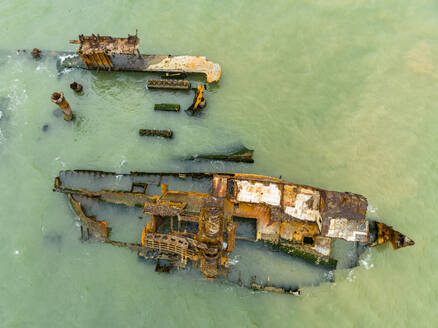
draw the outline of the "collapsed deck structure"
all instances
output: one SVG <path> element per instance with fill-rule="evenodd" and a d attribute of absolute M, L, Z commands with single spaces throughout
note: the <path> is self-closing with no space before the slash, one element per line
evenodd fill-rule
<path fill-rule="evenodd" d="M 76 55 L 66 56 L 62 57 L 58 63 L 61 68 L 80 68 L 97 70 L 120 71 L 158 72 L 175 73 L 198 73 L 205 74 L 207 82 L 215 82 L 219 81 L 221 74 L 221 69 L 220 65 L 209 61 L 204 56 L 183 56 L 161 55 L 149 55 L 141 54 L 138 48 L 140 41 L 137 35 L 130 35 L 126 38 L 119 38 L 108 36 L 93 35 L 89 36 L 79 35 L 78 40 L 69 40 L 73 44 L 79 44 L 79 48 Z"/>
<path fill-rule="evenodd" d="M 70 204 L 80 220 L 82 234 L 85 239 L 94 239 L 119 246 L 126 246 L 145 258 L 159 260 L 163 259 L 182 269 L 189 263 L 209 279 L 228 274 L 229 257 L 235 247 L 235 241 L 241 238 L 253 241 L 262 241 L 286 253 L 302 257 L 315 263 L 335 267 L 337 262 L 331 255 L 331 247 L 333 239 L 342 239 L 349 242 L 362 244 L 366 247 L 389 243 L 396 249 L 415 244 L 412 240 L 384 224 L 366 218 L 367 200 L 361 195 L 345 192 L 329 191 L 260 175 L 213 173 L 141 173 L 119 174 L 96 171 L 60 171 L 60 176 L 55 179 L 54 191 L 67 194 Z M 80 202 L 86 198 L 120 205 L 141 207 L 144 214 L 150 218 L 143 230 L 138 232 L 141 241 L 137 243 L 110 240 L 108 222 L 87 216 Z M 112 177 L 119 181 L 129 179 L 120 190 L 93 189 L 89 190 L 70 183 L 68 177 L 84 175 L 100 178 Z M 186 181 L 196 184 L 203 184 L 207 187 L 200 191 L 181 191 L 171 189 L 170 184 L 180 185 Z M 244 222 L 255 224 L 256 232 L 253 237 L 240 237 L 236 232 Z"/>

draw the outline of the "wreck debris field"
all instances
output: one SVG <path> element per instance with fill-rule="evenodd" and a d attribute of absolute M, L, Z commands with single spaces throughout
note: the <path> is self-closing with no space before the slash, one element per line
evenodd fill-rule
<path fill-rule="evenodd" d="M 434 1 L 401 2 L 300 2 L 292 0 L 239 2 L 206 1 L 190 3 L 171 1 L 126 2 L 111 0 L 101 3 L 59 1 L 50 3 L 0 1 L 2 39 L 0 43 L 0 237 L 0 327 L 195 327 L 437 327 L 436 310 L 438 302 L 436 193 L 438 181 L 438 111 L 436 99 L 438 15 Z"/>

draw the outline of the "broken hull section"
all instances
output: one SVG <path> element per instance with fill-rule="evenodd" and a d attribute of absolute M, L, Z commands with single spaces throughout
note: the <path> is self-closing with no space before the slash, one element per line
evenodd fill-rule
<path fill-rule="evenodd" d="M 357 265 L 360 253 L 368 247 L 389 242 L 395 249 L 414 244 L 410 239 L 386 225 L 366 218 L 367 200 L 361 195 L 329 191 L 307 186 L 295 184 L 279 179 L 256 175 L 215 173 L 143 173 L 119 174 L 95 171 L 80 171 L 62 171 L 55 181 L 54 191 L 66 193 L 73 209 L 80 219 L 84 236 L 115 245 L 128 247 L 147 259 L 168 261 L 174 267 L 185 268 L 188 264 L 199 269 L 204 276 L 210 279 L 228 275 L 230 258 L 237 241 L 261 242 L 280 252 L 300 257 L 319 265 L 335 268 L 338 260 L 332 256 L 332 240 L 344 240 L 360 250 L 351 266 Z M 150 219 L 138 234 L 140 241 L 136 243 L 113 241 L 108 233 L 108 225 L 105 221 L 88 216 L 80 204 L 85 199 L 141 208 Z M 255 283 L 262 289 L 266 287 Z M 246 226 L 253 228 L 245 231 Z M 95 181 L 90 185 L 89 180 Z"/>
<path fill-rule="evenodd" d="M 79 47 L 76 54 L 68 53 L 59 56 L 57 66 L 59 70 L 75 68 L 80 68 L 93 70 L 124 71 L 152 72 L 205 74 L 208 83 L 219 81 L 221 74 L 221 68 L 219 64 L 208 61 L 204 56 L 188 56 L 184 55 L 180 56 L 164 55 L 141 55 L 138 48 L 140 40 L 137 35 L 129 35 L 125 38 L 95 35 L 93 34 L 89 36 L 79 35 L 78 40 L 70 40 L 70 44 L 78 44 Z M 56 57 L 57 53 L 52 51 L 42 51 L 36 48 L 30 53 L 33 58 L 38 59 L 47 55 Z M 26 53 L 25 49 L 17 52 Z"/>
<path fill-rule="evenodd" d="M 89 69 L 97 69 L 127 71 L 160 72 L 181 73 L 201 73 L 205 74 L 207 78 L 207 82 L 217 82 L 221 74 L 221 69 L 219 65 L 208 61 L 203 56 L 182 56 L 160 55 L 141 55 L 138 48 L 140 41 L 136 33 L 125 38 L 107 36 L 93 35 L 89 36 L 79 35 L 78 40 L 69 40 L 73 44 L 79 44 L 79 48 L 77 52 L 86 68 Z"/>
<path fill-rule="evenodd" d="M 172 72 L 197 74 L 205 74 L 208 83 L 219 81 L 221 74 L 221 69 L 220 65 L 209 61 L 203 56 L 182 56 L 160 55 L 116 55 L 108 55 L 111 64 L 105 69 L 113 71 L 127 71 L 150 72 Z M 65 57 L 60 57 L 57 64 L 58 69 L 78 68 L 91 70 L 102 69 L 102 67 L 91 63 L 87 65 L 78 54 Z"/>

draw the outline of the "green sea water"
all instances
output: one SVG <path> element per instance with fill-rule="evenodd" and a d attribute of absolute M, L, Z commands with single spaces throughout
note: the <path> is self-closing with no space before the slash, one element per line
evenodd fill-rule
<path fill-rule="evenodd" d="M 438 302 L 438 225 L 437 214 L 438 154 L 438 107 L 436 99 L 438 83 L 438 5 L 436 1 L 285 1 L 30 1 L 0 1 L 0 169 L 0 327 L 372 327 L 436 327 Z M 161 275 L 128 250 L 96 243 L 83 243 L 65 196 L 52 192 L 53 181 L 60 170 L 77 168 L 116 171 L 234 171 L 263 174 L 328 189 L 364 194 L 369 202 L 368 216 L 393 226 L 417 242 L 415 246 L 395 251 L 388 247 L 373 248 L 362 256 L 361 267 L 335 271 L 335 282 L 306 287 L 301 297 L 255 292 L 243 288 L 205 281 L 196 275 Z M 157 113 L 152 110 L 155 103 L 180 103 L 184 109 L 190 105 L 193 94 L 181 92 L 153 92 L 145 89 L 146 75 L 139 73 L 112 73 L 75 70 L 58 75 L 53 59 L 35 61 L 27 56 L 15 56 L 15 49 L 76 50 L 67 42 L 81 34 L 124 36 L 139 29 L 142 53 L 203 55 L 222 66 L 223 73 L 220 82 L 209 87 L 207 95 L 208 104 L 202 117 L 194 118 L 181 113 Z M 188 155 L 224 149 L 237 142 L 255 150 L 255 164 L 187 163 L 177 159 Z M 63 91 L 78 119 L 72 124 L 52 114 L 57 107 L 48 100 L 53 91 Z M 276 274 L 284 278 L 313 281 L 313 275 L 282 262 Z M 171 128 L 175 135 L 173 140 L 139 138 L 139 128 Z M 84 95 L 76 95 L 68 86 L 75 80 L 84 85 Z M 130 211 L 115 213 L 123 219 L 134 220 Z M 258 264 L 269 267 L 269 260 L 261 256 Z"/>

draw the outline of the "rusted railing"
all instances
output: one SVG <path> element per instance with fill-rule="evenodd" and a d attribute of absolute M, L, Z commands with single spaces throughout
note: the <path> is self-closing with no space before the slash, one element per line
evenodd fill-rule
<path fill-rule="evenodd" d="M 171 235 L 163 234 L 153 234 L 149 233 L 147 234 L 143 234 L 142 239 L 142 245 L 147 248 L 154 249 L 160 251 L 179 255 L 185 262 L 187 258 L 192 259 L 195 257 L 195 252 L 188 248 L 189 244 L 185 237 L 183 238 Z"/>

